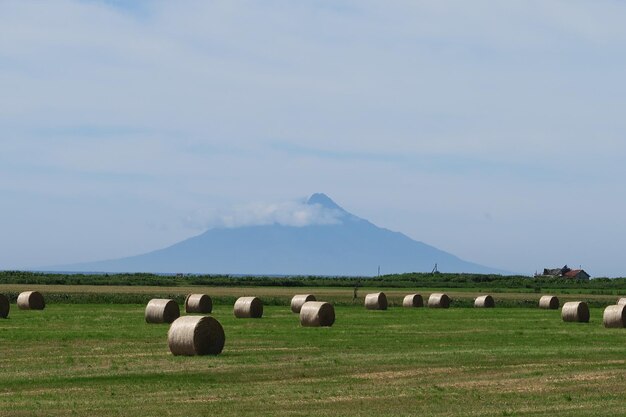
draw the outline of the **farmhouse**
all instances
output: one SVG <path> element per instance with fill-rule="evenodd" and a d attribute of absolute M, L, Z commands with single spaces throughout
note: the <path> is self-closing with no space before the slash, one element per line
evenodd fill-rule
<path fill-rule="evenodd" d="M 591 277 L 587 272 L 582 269 L 572 269 L 565 265 L 564 267 L 560 268 L 553 269 L 549 268 L 544 268 L 542 276 L 560 277 L 564 278 L 575 279 L 587 280 Z"/>

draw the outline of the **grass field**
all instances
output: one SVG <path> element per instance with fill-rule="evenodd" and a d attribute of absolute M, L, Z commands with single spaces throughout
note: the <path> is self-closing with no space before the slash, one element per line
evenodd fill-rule
<path fill-rule="evenodd" d="M 173 357 L 167 349 L 166 336 L 168 325 L 148 325 L 143 320 L 144 305 L 96 304 L 51 304 L 43 311 L 19 311 L 14 304 L 8 320 L 0 320 L 0 416 L 202 416 L 415 416 L 621 416 L 626 415 L 626 329 L 604 329 L 601 324 L 602 309 L 592 309 L 590 324 L 562 323 L 559 312 L 527 308 L 483 309 L 453 308 L 448 310 L 392 308 L 386 311 L 368 311 L 359 306 L 337 306 L 337 323 L 331 328 L 300 328 L 297 317 L 284 306 L 266 306 L 262 320 L 234 319 L 230 305 L 216 305 L 213 315 L 223 324 L 227 338 L 224 352 L 216 357 Z"/>

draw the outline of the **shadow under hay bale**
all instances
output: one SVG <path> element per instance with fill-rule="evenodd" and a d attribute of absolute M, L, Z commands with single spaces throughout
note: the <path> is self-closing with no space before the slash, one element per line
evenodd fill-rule
<path fill-rule="evenodd" d="M 539 308 L 546 309 L 551 309 L 555 310 L 559 308 L 560 304 L 559 299 L 555 296 L 549 295 L 545 295 L 540 298 L 539 303 Z"/>
<path fill-rule="evenodd" d="M 605 308 L 603 315 L 603 323 L 604 327 L 609 328 L 622 328 L 626 327 L 626 303 L 621 305 L 612 305 Z"/>
<path fill-rule="evenodd" d="M 589 309 L 587 303 L 581 301 L 565 302 L 562 308 L 561 314 L 563 321 L 568 322 L 589 322 L 590 316 Z"/>
<path fill-rule="evenodd" d="M 294 295 L 292 299 L 291 300 L 291 311 L 294 313 L 300 313 L 301 308 L 304 303 L 312 301 L 316 301 L 316 297 L 312 294 L 300 294 L 298 295 Z"/>
<path fill-rule="evenodd" d="M 443 308 L 447 309 L 450 305 L 450 299 L 448 295 L 444 293 L 434 293 L 429 296 L 428 303 L 428 308 Z"/>
<path fill-rule="evenodd" d="M 37 291 L 30 291 L 26 292 L 23 292 L 18 295 L 17 301 L 17 305 L 19 309 L 26 310 L 43 310 L 45 307 L 45 301 L 43 295 Z"/>
<path fill-rule="evenodd" d="M 7 318 L 10 310 L 10 304 L 9 300 L 5 295 L 1 294 L 0 294 L 0 318 Z"/>
<path fill-rule="evenodd" d="M 263 314 L 263 305 L 260 299 L 256 297 L 240 297 L 235 302 L 233 311 L 236 318 L 261 318 Z"/>
<path fill-rule="evenodd" d="M 307 301 L 302 306 L 299 315 L 301 325 L 307 327 L 329 327 L 333 325 L 335 321 L 335 313 L 334 308 L 329 302 L 313 301 Z"/>
<path fill-rule="evenodd" d="M 145 319 L 147 323 L 171 323 L 175 320 L 180 317 L 180 309 L 177 303 L 171 299 L 153 299 L 148 302 L 145 311 Z"/>
<path fill-rule="evenodd" d="M 479 308 L 494 308 L 495 306 L 495 302 L 494 298 L 490 295 L 484 295 L 476 298 L 474 303 L 474 307 Z"/>
<path fill-rule="evenodd" d="M 423 297 L 419 294 L 409 294 L 404 297 L 402 305 L 407 308 L 415 308 L 422 307 L 424 306 Z"/>
<path fill-rule="evenodd" d="M 380 293 L 375 293 L 367 294 L 364 301 L 364 305 L 366 309 L 373 310 L 386 310 L 388 306 L 386 295 L 382 292 L 378 292 Z"/>
<path fill-rule="evenodd" d="M 222 326 L 215 318 L 208 316 L 185 316 L 177 319 L 172 323 L 168 332 L 168 344 L 170 351 L 173 355 L 185 355 L 189 356 L 198 355 L 217 355 L 222 352 L 225 342 L 225 334 Z"/>
<path fill-rule="evenodd" d="M 205 294 L 190 294 L 186 297 L 184 305 L 185 305 L 185 313 L 193 313 L 208 314 L 212 312 L 212 306 L 213 306 L 211 297 Z"/>

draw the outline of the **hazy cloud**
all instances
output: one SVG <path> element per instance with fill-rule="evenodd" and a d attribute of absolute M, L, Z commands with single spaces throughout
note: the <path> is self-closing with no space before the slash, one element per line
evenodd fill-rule
<path fill-rule="evenodd" d="M 226 209 L 209 209 L 194 212 L 183 219 L 184 226 L 198 230 L 204 230 L 212 228 L 232 228 L 248 226 L 256 226 L 277 224 L 287 226 L 302 227 L 316 225 L 328 225 L 341 223 L 344 213 L 336 209 L 330 209 L 317 204 L 308 204 L 296 200 L 276 203 L 266 203 L 260 202 L 241 205 Z"/>

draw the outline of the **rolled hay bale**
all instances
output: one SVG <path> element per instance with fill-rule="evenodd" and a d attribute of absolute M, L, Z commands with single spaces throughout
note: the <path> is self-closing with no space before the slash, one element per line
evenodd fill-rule
<path fill-rule="evenodd" d="M 413 308 L 422 307 L 424 306 L 423 299 L 423 297 L 419 294 L 409 294 L 404 297 L 402 306 L 408 308 Z"/>
<path fill-rule="evenodd" d="M 565 302 L 562 308 L 561 314 L 563 321 L 568 322 L 589 322 L 590 316 L 589 309 L 587 303 L 579 301 Z"/>
<path fill-rule="evenodd" d="M 19 309 L 26 310 L 43 310 L 45 307 L 45 301 L 43 295 L 37 291 L 30 291 L 26 292 L 23 292 L 18 295 L 17 301 L 17 305 Z"/>
<path fill-rule="evenodd" d="M 388 306 L 386 295 L 382 291 L 377 293 L 373 293 L 367 294 L 365 298 L 364 305 L 366 309 L 373 310 L 386 310 Z"/>
<path fill-rule="evenodd" d="M 234 314 L 236 318 L 261 318 L 263 314 L 263 305 L 260 299 L 256 297 L 241 297 L 236 300 L 234 307 Z"/>
<path fill-rule="evenodd" d="M 617 301 L 617 305 L 626 305 L 626 298 L 621 298 Z"/>
<path fill-rule="evenodd" d="M 9 300 L 5 295 L 1 294 L 0 295 L 0 318 L 7 318 L 9 313 L 10 308 L 10 304 Z"/>
<path fill-rule="evenodd" d="M 492 296 L 490 295 L 484 295 L 476 298 L 474 303 L 474 307 L 479 308 L 494 308 L 495 306 L 495 302 Z"/>
<path fill-rule="evenodd" d="M 299 315 L 301 325 L 307 327 L 328 327 L 332 326 L 335 320 L 335 313 L 334 308 L 329 302 L 313 301 L 309 301 L 304 303 L 301 307 Z"/>
<path fill-rule="evenodd" d="M 291 300 L 291 311 L 294 313 L 300 313 L 302 305 L 307 302 L 312 301 L 316 301 L 316 297 L 314 295 L 310 294 L 302 294 L 298 295 L 294 295 L 292 299 Z"/>
<path fill-rule="evenodd" d="M 603 323 L 604 327 L 609 328 L 622 328 L 626 327 L 626 304 L 619 305 L 612 305 L 605 308 L 603 315 Z"/>
<path fill-rule="evenodd" d="M 178 305 L 173 299 L 151 299 L 148 303 L 145 310 L 145 319 L 147 323 L 171 323 L 175 320 L 180 317 L 180 310 Z"/>
<path fill-rule="evenodd" d="M 211 297 L 205 294 L 190 294 L 186 297 L 184 305 L 185 305 L 185 313 L 193 313 L 208 314 L 212 312 L 212 301 Z"/>
<path fill-rule="evenodd" d="M 428 303 L 428 307 L 431 308 L 449 308 L 450 304 L 450 299 L 448 295 L 444 293 L 434 293 L 429 296 Z"/>
<path fill-rule="evenodd" d="M 170 351 L 173 355 L 185 355 L 189 356 L 198 355 L 216 355 L 222 352 L 225 342 L 225 334 L 222 325 L 215 318 L 208 316 L 185 316 L 176 319 L 171 325 L 168 334 L 168 344 Z"/>
<path fill-rule="evenodd" d="M 549 295 L 545 295 L 540 298 L 539 303 L 539 308 L 546 309 L 558 309 L 560 304 L 559 299 L 555 296 Z"/>

